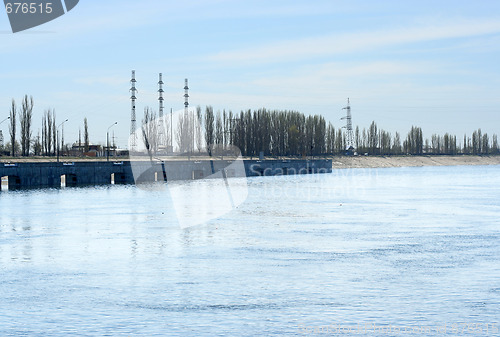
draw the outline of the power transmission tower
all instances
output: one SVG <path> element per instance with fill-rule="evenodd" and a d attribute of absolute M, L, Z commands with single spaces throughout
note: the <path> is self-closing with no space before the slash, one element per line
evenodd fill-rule
<path fill-rule="evenodd" d="M 158 99 L 159 103 L 159 109 L 158 130 L 159 146 L 163 148 L 165 144 L 165 131 L 164 110 L 164 103 L 163 92 L 164 94 L 163 86 L 164 82 L 162 80 L 162 73 L 159 73 L 159 83 L 158 81 L 159 91 L 158 89 L 159 97 Z"/>
<path fill-rule="evenodd" d="M 130 152 L 134 152 L 137 145 L 136 124 L 136 91 L 137 93 L 136 85 L 135 72 L 136 71 L 132 70 L 132 75 L 131 84 L 132 86 L 130 90 L 131 92 L 131 114 L 130 143 Z"/>
<path fill-rule="evenodd" d="M 347 106 L 342 109 L 347 111 L 346 116 L 341 118 L 342 120 L 346 119 L 346 125 L 342 128 L 346 128 L 347 132 L 346 137 L 346 149 L 348 153 L 352 153 L 354 149 L 354 134 L 352 126 L 352 119 L 350 103 L 349 97 Z"/>

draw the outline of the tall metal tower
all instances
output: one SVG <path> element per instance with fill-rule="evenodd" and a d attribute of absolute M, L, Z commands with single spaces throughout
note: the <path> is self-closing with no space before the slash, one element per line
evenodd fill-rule
<path fill-rule="evenodd" d="M 185 82 L 185 86 L 184 88 L 185 92 L 184 96 L 185 100 L 184 106 L 185 104 L 185 113 L 189 112 L 188 111 L 189 102 L 188 101 L 189 96 L 188 93 L 189 88 L 188 85 L 188 80 L 186 77 Z"/>
<path fill-rule="evenodd" d="M 131 94 L 131 119 L 130 138 L 131 136 L 130 143 L 130 152 L 135 151 L 135 149 L 137 145 L 136 124 L 136 95 L 137 91 L 136 87 L 135 70 L 132 70 L 132 77 L 131 82 L 130 80 L 132 86 L 130 90 Z"/>
<path fill-rule="evenodd" d="M 163 92 L 164 94 L 163 86 L 164 82 L 162 80 L 162 73 L 159 73 L 159 83 L 158 81 L 159 91 L 158 89 L 159 97 L 158 99 L 159 103 L 159 118 L 158 125 L 159 145 L 164 147 L 165 143 L 165 136 L 164 109 L 164 103 Z"/>
<path fill-rule="evenodd" d="M 345 109 L 347 113 L 345 117 L 341 118 L 346 120 L 346 126 L 343 127 L 346 128 L 347 132 L 346 139 L 346 150 L 350 151 L 354 150 L 354 135 L 352 125 L 352 118 L 349 97 L 347 106 L 342 109 Z"/>
<path fill-rule="evenodd" d="M 185 113 L 184 118 L 188 118 L 189 121 L 188 113 L 189 101 L 188 102 L 189 97 L 188 92 L 189 89 L 188 84 L 188 80 L 186 77 L 185 82 L 185 86 L 184 88 L 185 92 L 184 96 L 185 100 L 184 104 L 185 106 Z M 191 140 L 188 141 L 188 150 L 194 152 L 194 125 L 190 125 L 192 126 L 190 127 L 192 135 L 193 135 Z M 189 159 L 189 154 L 188 157 Z"/>

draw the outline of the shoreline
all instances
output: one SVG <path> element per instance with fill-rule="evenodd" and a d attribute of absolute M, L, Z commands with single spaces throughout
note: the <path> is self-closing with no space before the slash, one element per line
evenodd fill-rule
<path fill-rule="evenodd" d="M 361 168 L 378 168 L 401 167 L 445 166 L 478 165 L 500 165 L 500 155 L 427 155 L 413 156 L 409 155 L 393 156 L 320 156 L 312 158 L 318 160 L 324 159 L 332 160 L 332 169 Z M 22 158 L 5 158 L 0 157 L 0 164 L 4 163 L 56 163 L 56 157 Z M 107 158 L 85 158 L 61 157 L 59 162 L 105 162 Z M 272 158 L 266 157 L 266 161 L 299 160 L 303 160 L 306 158 L 292 158 L 288 157 Z M 110 157 L 110 162 L 127 162 L 131 160 L 127 157 Z M 211 160 L 208 156 L 201 156 L 197 157 L 191 157 L 191 161 L 200 161 Z M 174 161 L 186 161 L 188 157 L 172 156 L 167 159 Z M 255 158 L 245 157 L 244 160 L 258 160 Z M 213 157 L 213 160 L 220 160 L 220 157 Z M 233 159 L 230 157 L 224 157 L 224 159 Z"/>
<path fill-rule="evenodd" d="M 401 167 L 413 167 L 436 166 L 452 166 L 475 165 L 500 165 L 500 156 L 496 155 L 489 156 L 469 155 L 423 155 L 419 156 L 363 156 L 341 157 L 332 157 L 332 165 L 333 169 L 362 168 L 378 168 Z"/>

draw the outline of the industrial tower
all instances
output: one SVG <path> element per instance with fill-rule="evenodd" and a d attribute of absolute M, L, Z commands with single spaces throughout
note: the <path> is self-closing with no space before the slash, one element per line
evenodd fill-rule
<path fill-rule="evenodd" d="M 350 101 L 348 97 L 348 102 L 347 106 L 343 108 L 347 111 L 347 113 L 345 117 L 341 118 L 346 120 L 346 126 L 343 127 L 346 128 L 347 132 L 346 139 L 346 150 L 350 152 L 354 150 L 354 135 L 352 125 L 352 118 L 351 114 Z"/>
<path fill-rule="evenodd" d="M 185 92 L 184 96 L 185 100 L 184 105 L 185 105 L 185 109 L 184 118 L 188 118 L 189 121 L 188 112 L 189 103 L 188 98 L 189 98 L 188 91 L 189 89 L 188 84 L 188 80 L 186 77 L 185 82 L 185 86 L 184 88 Z M 194 129 L 194 125 L 191 125 L 192 129 L 191 130 L 192 135 L 193 135 L 191 140 L 188 141 L 191 142 L 192 140 L 192 144 L 189 144 L 188 149 L 189 151 L 193 151 L 194 153 L 194 136 L 195 132 Z"/>
<path fill-rule="evenodd" d="M 189 112 L 188 111 L 189 102 L 188 101 L 189 96 L 188 93 L 189 88 L 188 85 L 188 80 L 186 77 L 185 82 L 185 88 L 184 86 L 185 94 L 184 93 L 185 100 L 185 104 L 184 102 L 185 108 L 185 113 Z"/>
<path fill-rule="evenodd" d="M 165 145 L 165 135 L 164 110 L 164 103 L 163 92 L 164 94 L 163 86 L 164 82 L 162 80 L 162 73 L 159 73 L 159 83 L 158 81 L 159 91 L 158 89 L 159 97 L 158 99 L 159 103 L 159 119 L 158 123 L 159 123 L 158 127 L 159 143 L 160 147 Z"/>
<path fill-rule="evenodd" d="M 130 152 L 134 152 L 137 145 L 136 124 L 136 94 L 137 90 L 136 87 L 135 70 L 132 70 L 132 75 L 131 84 L 132 86 L 130 90 L 131 92 L 131 117 L 130 140 Z"/>

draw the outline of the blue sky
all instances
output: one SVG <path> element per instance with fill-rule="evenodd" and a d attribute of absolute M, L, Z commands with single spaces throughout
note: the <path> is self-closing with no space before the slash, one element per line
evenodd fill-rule
<path fill-rule="evenodd" d="M 337 127 L 341 126 L 342 108 L 350 96 L 354 124 L 364 128 L 374 119 L 379 126 L 393 133 L 398 131 L 405 135 L 412 125 L 422 126 L 425 138 L 437 133 L 452 132 L 460 138 L 480 127 L 491 135 L 500 131 L 500 1 L 262 1 L 168 1 L 162 0 L 128 1 L 102 1 L 80 0 L 79 5 L 62 17 L 26 32 L 11 34 L 6 12 L 0 13 L 0 110 L 7 116 L 12 97 L 19 101 L 24 94 L 34 95 L 35 135 L 45 108 L 55 108 L 59 121 L 69 118 L 65 126 L 66 141 L 76 141 L 85 116 L 89 119 L 91 142 L 104 142 L 107 127 L 118 120 L 114 130 L 119 146 L 126 146 L 130 123 L 129 79 L 131 70 L 136 69 L 138 84 L 138 121 L 145 105 L 157 109 L 157 84 L 159 71 L 164 74 L 166 109 L 182 110 L 184 78 L 189 78 L 191 104 L 237 111 L 262 107 L 295 110 L 308 114 L 322 114 Z M 8 128 L 5 122 L 1 127 L 6 136 Z"/>

